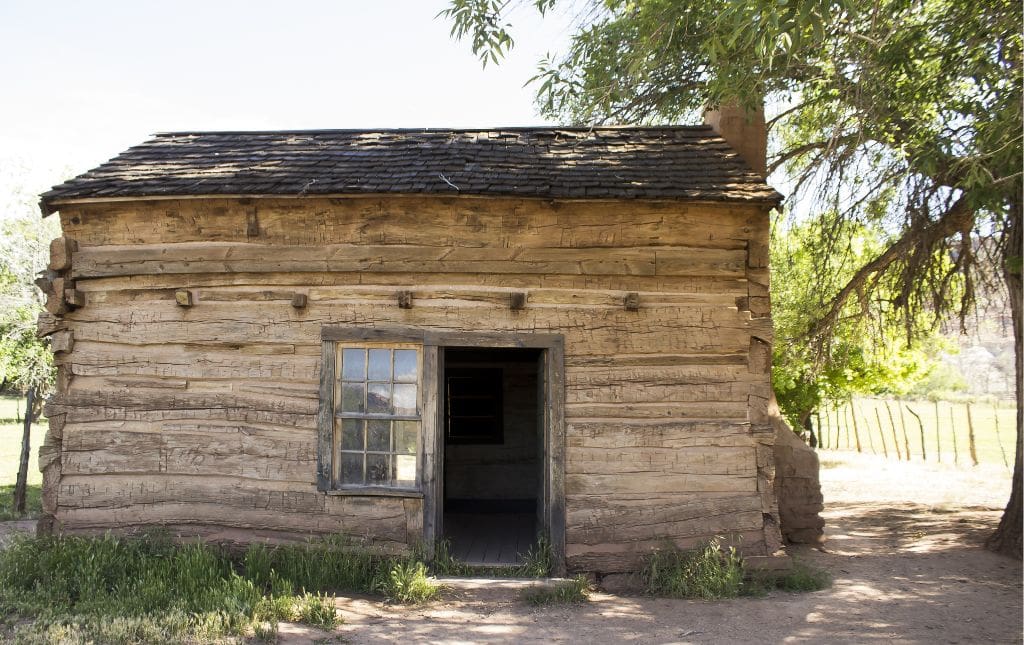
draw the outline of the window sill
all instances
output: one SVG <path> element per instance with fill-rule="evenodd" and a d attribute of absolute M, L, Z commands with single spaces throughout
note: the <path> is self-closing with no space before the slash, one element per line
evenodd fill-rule
<path fill-rule="evenodd" d="M 411 498 L 423 498 L 423 492 L 418 490 L 410 489 L 382 488 L 370 487 L 347 488 L 335 489 L 324 491 L 328 496 L 358 496 L 371 497 L 375 496 L 382 497 Z"/>

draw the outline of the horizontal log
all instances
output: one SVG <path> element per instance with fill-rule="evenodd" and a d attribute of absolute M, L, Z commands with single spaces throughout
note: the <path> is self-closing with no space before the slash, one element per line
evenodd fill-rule
<path fill-rule="evenodd" d="M 570 450 L 574 448 L 597 448 L 613 450 L 637 448 L 677 449 L 696 446 L 742 446 L 754 448 L 755 444 L 749 423 L 743 421 L 695 420 L 650 421 L 645 419 L 590 421 L 570 420 L 566 424 L 567 445 Z"/>
<path fill-rule="evenodd" d="M 165 274 L 197 274 L 251 272 L 398 272 L 601 275 L 680 276 L 714 276 L 739 279 L 745 276 L 745 252 L 740 250 L 687 247 L 654 249 L 646 247 L 600 249 L 437 247 L 340 244 L 320 246 L 274 246 L 271 254 L 263 244 L 189 242 L 185 243 L 85 248 L 78 252 L 70 274 L 77 279 L 115 276 Z"/>
<path fill-rule="evenodd" d="M 72 432 L 77 427 L 70 423 L 65 429 L 61 452 L 62 470 L 65 475 L 110 473 L 129 474 L 166 473 L 224 476 L 315 483 L 316 439 L 312 432 L 306 440 L 290 439 L 284 440 L 261 436 L 219 434 L 213 442 L 208 435 L 184 433 L 140 433 L 111 430 L 96 432 Z"/>
<path fill-rule="evenodd" d="M 598 290 L 621 292 L 634 291 L 650 293 L 729 296 L 729 304 L 735 297 L 748 295 L 748 279 L 705 276 L 636 276 L 590 275 L 430 273 L 401 272 L 389 273 L 344 272 L 237 272 L 209 274 L 188 274 L 187 285 L 195 289 L 233 287 L 264 290 L 282 288 L 302 289 L 324 288 L 335 294 L 334 289 L 361 285 L 371 287 L 420 287 L 428 290 L 455 287 L 513 289 L 548 289 L 581 291 Z M 153 299 L 152 291 L 172 291 L 182 286 L 182 277 L 178 275 L 139 275 L 96 278 L 76 283 L 79 288 L 97 297 L 117 293 L 120 302 Z"/>
<path fill-rule="evenodd" d="M 565 495 L 637 493 L 668 493 L 672 492 L 691 493 L 718 492 L 745 493 L 757 493 L 756 477 L 750 476 L 707 474 L 663 474 L 647 477 L 624 476 L 615 474 L 585 474 L 565 473 Z"/>
<path fill-rule="evenodd" d="M 734 475 L 742 477 L 756 476 L 757 472 L 753 449 L 749 446 L 733 446 L 701 445 L 689 447 L 668 449 L 664 448 L 644 447 L 611 449 L 587 447 L 573 447 L 567 450 L 566 473 L 583 476 L 596 475 L 618 475 L 641 479 L 645 478 L 652 479 L 668 475 Z"/>
<path fill-rule="evenodd" d="M 719 535 L 740 531 L 753 531 L 761 528 L 763 522 L 760 498 L 756 495 L 706 495 L 660 496 L 655 504 L 634 498 L 618 498 L 614 500 L 595 496 L 570 498 L 567 502 L 567 540 L 575 544 L 609 544 L 651 539 L 652 535 L 674 538 L 690 538 Z"/>
<path fill-rule="evenodd" d="M 644 403 L 622 403 L 618 402 L 596 403 L 566 403 L 565 416 L 567 420 L 584 419 L 615 419 L 620 418 L 643 419 L 674 419 L 697 420 L 732 419 L 744 422 L 748 416 L 747 401 L 739 401 Z"/>
<path fill-rule="evenodd" d="M 408 530 L 404 508 L 399 506 L 394 516 L 375 521 L 369 520 L 360 512 L 341 514 L 325 514 L 287 513 L 279 511 L 253 508 L 244 510 L 231 508 L 221 503 L 191 503 L 167 502 L 110 508 L 76 508 L 58 507 L 57 519 L 69 528 L 76 529 L 172 524 L 185 525 L 193 523 L 239 529 L 252 529 L 299 533 L 338 534 L 379 539 L 396 542 L 407 542 Z"/>
<path fill-rule="evenodd" d="M 66 206 L 60 209 L 63 229 L 86 245 L 170 243 L 200 240 L 238 242 L 251 239 L 250 222 L 253 215 L 258 220 L 260 241 L 270 244 L 315 245 L 348 242 L 364 244 L 418 244 L 428 246 L 549 246 L 553 243 L 570 248 L 653 245 L 694 245 L 725 248 L 743 248 L 752 234 L 763 234 L 759 227 L 768 219 L 760 206 L 745 205 L 691 204 L 676 202 L 592 202 L 582 203 L 488 198 L 451 200 L 443 197 L 391 196 L 341 199 L 307 198 L 299 201 L 267 199 L 247 203 L 234 199 L 168 200 Z"/>

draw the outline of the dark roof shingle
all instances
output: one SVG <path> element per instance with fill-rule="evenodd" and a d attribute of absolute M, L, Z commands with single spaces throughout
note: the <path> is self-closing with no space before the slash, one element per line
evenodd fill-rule
<path fill-rule="evenodd" d="M 676 126 L 672 127 L 574 128 L 539 127 L 468 130 L 444 129 L 200 132 L 164 133 L 41 195 L 43 213 L 53 212 L 63 200 L 97 198 L 242 195 L 301 196 L 382 193 L 414 193 L 557 198 L 678 199 L 777 203 L 782 197 L 747 167 L 727 143 L 706 126 Z"/>

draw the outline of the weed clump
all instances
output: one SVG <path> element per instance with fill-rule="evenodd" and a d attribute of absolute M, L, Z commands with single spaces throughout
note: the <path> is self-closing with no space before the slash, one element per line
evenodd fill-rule
<path fill-rule="evenodd" d="M 534 586 L 524 589 L 520 595 L 522 600 L 532 605 L 539 606 L 551 604 L 568 604 L 584 602 L 588 600 L 591 588 L 589 581 L 583 576 L 578 576 L 572 579 L 558 582 L 549 586 Z"/>
<path fill-rule="evenodd" d="M 743 568 L 741 559 L 733 546 L 723 550 L 719 539 L 715 538 L 695 550 L 682 550 L 669 544 L 652 552 L 645 560 L 641 575 L 646 592 L 652 595 L 676 598 L 692 598 L 709 599 L 732 598 L 740 595 L 743 582 Z"/>
<path fill-rule="evenodd" d="M 831 585 L 831 577 L 826 571 L 798 562 L 789 570 L 782 574 L 746 571 L 742 560 L 733 547 L 722 549 L 720 538 L 715 538 L 693 550 L 682 550 L 670 544 L 655 551 L 646 558 L 641 574 L 646 594 L 678 598 L 721 599 L 742 596 L 762 596 L 773 590 L 793 592 L 808 592 L 824 589 Z"/>

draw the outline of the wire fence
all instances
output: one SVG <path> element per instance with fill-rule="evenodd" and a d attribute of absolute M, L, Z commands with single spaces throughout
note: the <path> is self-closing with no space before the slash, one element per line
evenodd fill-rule
<path fill-rule="evenodd" d="M 814 417 L 818 450 L 852 450 L 879 455 L 894 460 L 916 460 L 970 466 L 982 464 L 996 464 L 1012 469 L 1016 436 L 1016 407 L 996 402 L 980 403 L 967 402 L 862 398 L 838 404 L 825 404 Z"/>

